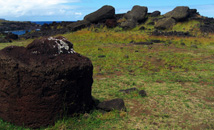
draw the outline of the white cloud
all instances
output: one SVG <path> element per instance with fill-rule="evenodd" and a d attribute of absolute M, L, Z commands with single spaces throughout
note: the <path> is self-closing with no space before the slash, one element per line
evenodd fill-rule
<path fill-rule="evenodd" d="M 82 16 L 82 13 L 80 12 L 76 12 L 73 14 L 77 15 Z"/>
<path fill-rule="evenodd" d="M 30 17 L 46 16 L 50 16 L 50 15 L 54 16 L 65 15 L 69 15 L 65 12 L 70 11 L 74 12 L 70 15 L 81 15 L 79 11 L 75 14 L 75 9 L 76 11 L 77 6 L 72 5 L 71 3 L 80 2 L 80 0 L 0 0 L 0 18 L 14 17 L 18 18 L 19 17 Z"/>

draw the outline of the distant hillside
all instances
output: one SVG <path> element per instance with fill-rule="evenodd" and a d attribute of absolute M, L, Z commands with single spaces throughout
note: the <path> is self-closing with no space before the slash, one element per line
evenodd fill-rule
<path fill-rule="evenodd" d="M 27 22 L 9 21 L 1 19 L 0 20 L 0 32 L 8 31 L 21 30 L 30 30 L 37 29 L 41 26 L 36 24 L 35 23 Z"/>

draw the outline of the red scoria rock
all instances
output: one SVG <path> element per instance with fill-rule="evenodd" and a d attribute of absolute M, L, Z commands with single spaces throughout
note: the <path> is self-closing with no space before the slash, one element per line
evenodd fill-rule
<path fill-rule="evenodd" d="M 73 44 L 63 37 L 52 37 L 39 39 L 34 41 L 25 48 L 24 47 L 10 46 L 0 51 L 0 118 L 6 121 L 19 125 L 33 128 L 37 128 L 43 126 L 52 125 L 56 120 L 61 118 L 65 115 L 71 115 L 75 113 L 83 112 L 91 110 L 94 105 L 91 94 L 91 88 L 93 81 L 92 77 L 93 69 L 91 61 L 86 57 L 80 55 L 73 50 Z"/>

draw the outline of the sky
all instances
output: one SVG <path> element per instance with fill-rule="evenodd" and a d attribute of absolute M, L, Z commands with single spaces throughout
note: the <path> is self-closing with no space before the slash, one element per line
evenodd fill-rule
<path fill-rule="evenodd" d="M 192 9 L 193 8 L 197 9 L 200 14 L 204 16 L 210 17 L 214 17 L 214 0 L 0 0 L 0 18 L 13 21 L 70 21 L 83 20 L 84 16 L 90 13 L 95 11 L 105 5 L 110 5 L 115 7 L 116 13 L 125 13 L 130 10 L 131 10 L 134 5 L 147 6 L 148 8 L 148 12 L 152 12 L 156 10 L 161 11 L 161 14 L 165 14 L 167 12 L 173 10 L 177 6 L 188 6 Z"/>

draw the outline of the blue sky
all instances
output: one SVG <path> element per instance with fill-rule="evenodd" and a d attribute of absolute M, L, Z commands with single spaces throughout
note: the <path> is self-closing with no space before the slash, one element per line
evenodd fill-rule
<path fill-rule="evenodd" d="M 0 0 L 0 17 L 8 20 L 25 21 L 70 21 L 83 20 L 84 16 L 98 9 L 104 5 L 111 5 L 116 8 L 116 13 L 124 13 L 131 9 L 135 5 L 147 6 L 150 12 L 157 10 L 161 11 L 162 15 L 167 12 L 170 11 L 177 6 L 188 6 L 191 8 L 196 8 L 201 15 L 210 17 L 214 17 L 214 0 Z"/>

